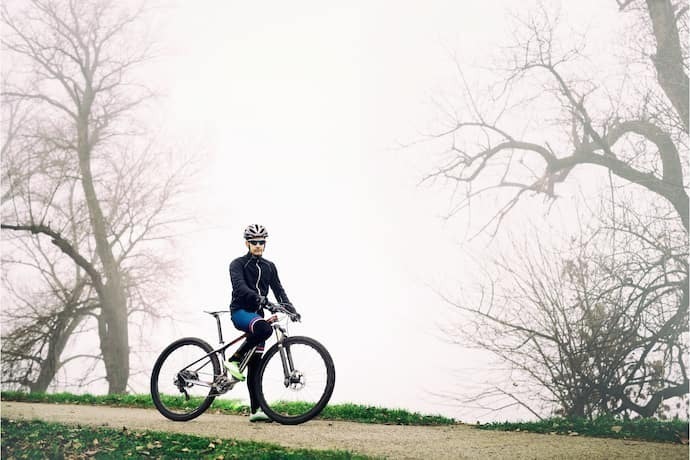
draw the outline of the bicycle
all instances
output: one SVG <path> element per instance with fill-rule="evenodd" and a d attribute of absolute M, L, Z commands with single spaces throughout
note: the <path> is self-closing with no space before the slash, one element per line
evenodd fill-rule
<path fill-rule="evenodd" d="M 273 314 L 267 320 L 273 327 L 277 341 L 264 353 L 259 366 L 257 382 L 257 399 L 264 413 L 273 420 L 281 424 L 294 425 L 303 423 L 318 415 L 328 403 L 335 385 L 335 370 L 332 358 L 324 346 L 312 338 L 301 336 L 288 336 L 287 327 L 289 321 L 299 321 L 299 315 L 290 312 L 280 304 L 269 303 L 265 308 Z M 203 414 L 217 397 L 231 390 L 239 380 L 229 377 L 222 363 L 225 359 L 225 350 L 247 337 L 246 333 L 225 344 L 223 340 L 220 315 L 230 311 L 219 311 L 204 311 L 216 318 L 220 347 L 215 349 L 201 338 L 188 337 L 177 340 L 165 348 L 156 361 L 151 374 L 151 395 L 155 406 L 161 414 L 173 421 L 189 421 Z M 256 348 L 252 348 L 245 356 L 240 365 L 240 371 L 244 371 Z"/>

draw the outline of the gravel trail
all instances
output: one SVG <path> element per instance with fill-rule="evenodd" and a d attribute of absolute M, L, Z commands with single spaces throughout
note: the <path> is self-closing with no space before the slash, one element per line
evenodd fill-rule
<path fill-rule="evenodd" d="M 287 447 L 318 449 L 337 449 L 393 459 L 662 459 L 688 459 L 688 446 L 674 444 L 524 433 L 483 431 L 464 425 L 432 427 L 381 425 L 318 420 L 295 426 L 285 426 L 274 423 L 266 424 L 249 424 L 247 417 L 207 413 L 190 422 L 173 422 L 166 419 L 154 409 L 142 409 L 95 406 L 6 402 L 1 403 L 1 416 L 13 419 L 38 419 L 47 421 L 118 428 L 126 427 L 130 430 L 152 430 L 184 433 L 219 438 L 228 438 L 276 443 Z"/>

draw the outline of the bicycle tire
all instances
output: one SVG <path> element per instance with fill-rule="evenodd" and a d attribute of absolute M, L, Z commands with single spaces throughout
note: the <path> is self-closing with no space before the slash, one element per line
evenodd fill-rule
<path fill-rule="evenodd" d="M 212 388 L 209 388 L 208 394 L 204 396 L 200 396 L 190 403 L 190 399 L 185 392 L 185 401 L 180 400 L 185 406 L 188 402 L 190 411 L 178 412 L 174 410 L 173 404 L 166 404 L 163 400 L 160 390 L 159 378 L 175 380 L 179 378 L 179 374 L 173 374 L 161 376 L 161 370 L 174 352 L 184 347 L 192 347 L 194 354 L 201 357 L 209 353 L 213 352 L 213 348 L 206 342 L 200 338 L 188 337 L 177 340 L 169 345 L 161 354 L 156 361 L 152 370 L 150 386 L 152 400 L 158 411 L 167 418 L 174 421 L 186 421 L 191 420 L 199 416 L 211 405 L 215 398 Z M 214 353 L 205 358 L 211 363 L 213 370 L 213 378 L 221 373 L 220 363 L 216 354 Z M 194 360 L 184 362 L 188 367 Z M 202 350 L 193 350 L 196 346 Z M 186 367 L 179 368 L 174 367 L 180 371 Z M 195 405 L 200 398 L 200 404 Z M 178 391 L 182 394 L 182 390 Z"/>
<path fill-rule="evenodd" d="M 323 390 L 317 401 L 313 403 L 305 403 L 305 411 L 294 413 L 300 409 L 280 409 L 280 405 L 284 401 L 267 401 L 265 393 L 266 385 L 266 372 L 269 367 L 280 365 L 282 370 L 282 360 L 279 352 L 281 344 L 275 344 L 265 352 L 259 367 L 256 392 L 259 404 L 268 417 L 279 423 L 287 425 L 295 425 L 303 423 L 317 416 L 329 402 L 335 383 L 335 370 L 332 358 L 326 348 L 320 343 L 312 338 L 301 336 L 295 336 L 284 339 L 282 346 L 294 352 L 297 345 L 303 345 L 312 349 L 323 361 L 326 379 Z M 300 369 L 300 362 L 295 362 L 295 368 Z M 284 383 L 286 389 L 290 388 Z M 299 356 L 294 360 L 299 361 Z M 309 376 L 306 379 L 308 383 Z M 295 390 L 296 393 L 301 390 Z"/>

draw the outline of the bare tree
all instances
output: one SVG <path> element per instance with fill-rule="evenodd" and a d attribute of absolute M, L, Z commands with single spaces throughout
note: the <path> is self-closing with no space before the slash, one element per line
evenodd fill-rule
<path fill-rule="evenodd" d="M 5 248 L 2 266 L 4 295 L 2 347 L 3 357 L 3 384 L 26 387 L 33 391 L 44 392 L 62 366 L 76 359 L 102 362 L 102 355 L 84 346 L 74 346 L 77 333 L 89 343 L 88 335 L 96 331 L 100 312 L 100 304 L 84 270 L 62 254 L 61 250 L 42 236 L 19 234 L 4 235 Z M 118 216 L 111 229 L 113 241 L 117 241 L 118 263 L 122 269 L 130 323 L 140 324 L 144 316 L 159 318 L 165 315 L 160 309 L 176 276 L 175 265 L 165 246 L 160 244 L 172 236 L 157 229 L 170 230 L 175 220 L 163 213 L 179 190 L 175 181 L 181 177 L 169 176 L 162 185 L 151 178 L 158 169 L 147 154 L 130 160 L 116 169 L 112 188 L 114 201 L 110 215 Z M 88 221 L 77 181 L 58 173 L 55 180 L 72 189 L 63 203 L 52 199 L 50 216 L 60 216 L 69 225 L 61 235 L 74 243 L 93 265 L 96 257 L 90 241 Z M 21 208 L 30 207 L 21 200 L 28 194 L 21 192 L 8 203 Z M 92 383 L 104 377 L 95 372 L 84 383 Z M 73 353 L 61 355 L 71 339 Z M 26 177 L 37 180 L 41 174 L 34 172 Z M 81 385 L 74 380 L 68 383 L 75 388 Z M 42 185 L 49 183 L 43 178 Z"/>
<path fill-rule="evenodd" d="M 688 394 L 688 304 L 687 251 L 682 232 L 671 235 L 673 226 L 663 221 L 640 215 L 630 208 L 620 206 L 616 221 L 605 215 L 605 221 L 574 237 L 568 250 L 549 249 L 536 237 L 524 248 L 517 248 L 512 255 L 501 257 L 493 267 L 486 267 L 491 282 L 482 282 L 475 295 L 468 296 L 461 301 L 446 299 L 467 315 L 447 332 L 453 340 L 493 352 L 513 370 L 512 379 L 465 399 L 490 409 L 494 398 L 511 398 L 513 405 L 522 405 L 538 416 L 544 415 L 541 407 L 568 416 L 594 416 L 606 413 L 636 414 L 641 416 L 664 415 L 664 402 Z M 620 242 L 612 256 L 602 248 L 608 246 L 613 231 Z"/>
<path fill-rule="evenodd" d="M 626 182 L 638 185 L 667 201 L 676 211 L 684 228 L 688 229 L 688 198 L 680 152 L 687 151 L 688 117 L 688 59 L 683 44 L 687 42 L 687 27 L 682 28 L 688 11 L 683 2 L 673 3 L 669 0 L 647 0 L 645 8 L 637 8 L 647 14 L 647 21 L 641 21 L 641 27 L 651 29 L 648 42 L 651 70 L 646 74 L 656 74 L 657 85 L 637 74 L 635 78 L 650 86 L 637 88 L 627 79 L 620 90 L 612 94 L 605 82 L 595 80 L 596 68 L 585 78 L 577 70 L 588 67 L 581 45 L 562 51 L 556 39 L 557 20 L 543 10 L 524 21 L 524 33 L 510 49 L 511 55 L 504 60 L 510 63 L 505 70 L 506 76 L 482 105 L 476 93 L 466 92 L 467 109 L 452 117 L 448 129 L 436 136 L 438 140 L 449 144 L 446 162 L 425 179 L 445 179 L 462 187 L 464 197 L 454 211 L 470 206 L 471 201 L 496 190 L 514 191 L 494 216 L 481 230 L 493 227 L 494 234 L 502 220 L 524 194 L 542 194 L 555 198 L 557 184 L 566 181 L 575 167 L 587 165 L 598 166 Z M 517 135 L 502 126 L 501 120 L 511 118 L 505 125 L 515 126 L 515 120 L 528 119 L 533 113 L 544 113 L 537 126 L 519 125 L 516 130 L 530 134 Z M 553 139 L 539 142 L 525 137 L 537 138 L 548 134 L 547 127 L 555 127 Z M 532 96 L 515 101 L 525 82 Z M 643 3 L 630 1 L 621 7 L 629 7 Z M 630 94 L 639 94 L 639 100 L 630 100 Z"/>
<path fill-rule="evenodd" d="M 3 304 L 2 363 L 3 385 L 12 388 L 27 388 L 31 391 L 45 392 L 62 366 L 73 359 L 84 358 L 85 354 L 62 356 L 68 342 L 82 327 L 83 320 L 90 315 L 96 316 L 98 304 L 85 272 L 70 260 L 61 257 L 61 249 L 36 235 L 5 235 L 2 265 Z M 69 156 L 50 150 L 48 145 L 33 135 L 31 111 L 19 100 L 9 100 L 3 107 L 3 194 L 3 218 L 6 222 L 19 220 L 22 210 L 42 210 L 43 214 L 57 217 L 66 224 L 61 232 L 93 260 L 93 251 L 89 248 L 88 225 L 83 201 L 78 198 L 78 178 L 69 174 L 76 164 L 68 162 Z M 65 190 L 63 199 L 56 199 L 57 190 Z M 90 356 L 100 360 L 100 355 Z"/>
<path fill-rule="evenodd" d="M 565 260 L 556 252 L 548 254 L 541 244 L 514 260 L 498 263 L 500 275 L 489 276 L 475 302 L 452 302 L 465 312 L 471 325 L 450 331 L 452 337 L 467 337 L 473 344 L 492 351 L 530 382 L 546 390 L 546 399 L 568 415 L 594 415 L 605 412 L 623 412 L 649 416 L 658 412 L 669 398 L 687 395 L 688 245 L 688 194 L 684 173 L 687 163 L 688 139 L 688 50 L 687 5 L 669 0 L 632 0 L 618 3 L 622 18 L 636 17 L 633 52 L 641 51 L 645 60 L 628 59 L 628 73 L 612 75 L 592 66 L 586 52 L 586 36 L 576 39 L 577 45 L 568 49 L 559 39 L 559 19 L 542 8 L 521 21 L 514 46 L 509 47 L 502 79 L 484 93 L 471 91 L 461 71 L 467 109 L 446 108 L 451 117 L 448 127 L 432 139 L 447 145 L 445 162 L 424 180 L 445 180 L 454 185 L 462 197 L 451 211 L 451 215 L 489 196 L 503 200 L 494 215 L 478 230 L 495 236 L 505 218 L 523 197 L 541 195 L 555 200 L 559 184 L 574 179 L 575 168 L 604 171 L 609 177 L 608 191 L 613 198 L 625 186 L 635 198 L 616 204 L 617 196 L 601 218 L 600 227 L 589 228 L 587 245 L 572 247 Z M 514 389 L 497 386 L 483 393 L 481 398 L 510 397 L 513 404 L 530 407 L 528 394 L 517 394 Z M 524 238 L 538 240 L 538 233 Z"/>
<path fill-rule="evenodd" d="M 63 287 L 63 291 L 54 291 L 41 296 L 36 294 L 26 297 L 12 290 L 13 284 L 5 283 L 10 289 L 6 290 L 6 296 L 12 298 L 13 307 L 8 308 L 3 314 L 3 323 L 8 326 L 8 331 L 3 333 L 2 351 L 3 357 L 2 365 L 3 385 L 12 388 L 27 388 L 32 392 L 46 392 L 60 368 L 72 360 L 89 358 L 99 360 L 102 356 L 82 353 L 66 356 L 62 355 L 69 340 L 74 338 L 87 316 L 94 315 L 98 307 L 97 300 L 85 294 L 88 289 L 85 278 L 80 278 L 75 286 Z M 53 277 L 52 281 L 62 283 L 49 272 L 36 267 L 45 276 Z"/>
<path fill-rule="evenodd" d="M 128 316 L 139 311 L 154 312 L 150 296 L 141 292 L 154 286 L 152 272 L 158 268 L 161 279 L 170 272 L 170 258 L 162 255 L 162 243 L 170 237 L 175 220 L 169 211 L 184 179 L 183 169 L 162 175 L 160 161 L 165 159 L 141 136 L 145 133 L 133 117 L 136 109 L 151 96 L 151 92 L 131 80 L 132 70 L 145 61 L 149 51 L 138 39 L 136 31 L 141 22 L 142 8 L 130 10 L 111 1 L 81 2 L 73 0 L 31 0 L 23 8 L 2 6 L 4 29 L 2 44 L 13 65 L 14 74 L 5 78 L 2 95 L 4 102 L 13 107 L 28 107 L 25 123 L 12 136 L 13 145 L 3 157 L 3 164 L 18 166 L 2 168 L 5 181 L 2 228 L 34 236 L 34 244 L 44 237 L 70 260 L 77 274 L 64 283 L 70 292 L 55 311 L 58 316 L 71 309 L 69 299 L 79 298 L 78 305 L 87 305 L 90 313 L 97 305 L 98 335 L 110 393 L 125 393 L 130 372 L 130 345 Z M 94 293 L 82 299 L 84 289 Z M 56 275 L 65 282 L 64 271 Z M 75 330 L 69 326 L 62 333 Z"/>

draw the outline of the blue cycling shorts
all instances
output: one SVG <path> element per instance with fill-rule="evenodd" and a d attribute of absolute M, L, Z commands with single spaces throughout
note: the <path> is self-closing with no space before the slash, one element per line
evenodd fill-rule
<path fill-rule="evenodd" d="M 253 327 L 256 322 L 260 320 L 264 320 L 263 316 L 256 312 L 252 312 L 242 309 L 235 309 L 231 311 L 231 320 L 236 329 L 252 334 L 253 334 Z M 265 341 L 262 341 L 257 345 L 256 352 L 263 352 L 265 347 Z"/>

